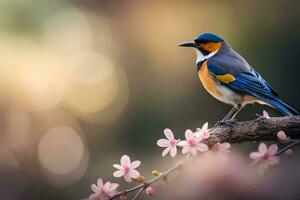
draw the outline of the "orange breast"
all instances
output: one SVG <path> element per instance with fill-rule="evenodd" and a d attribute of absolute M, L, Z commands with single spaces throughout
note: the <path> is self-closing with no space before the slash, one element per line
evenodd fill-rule
<path fill-rule="evenodd" d="M 214 81 L 209 71 L 208 70 L 207 65 L 207 61 L 205 61 L 202 65 L 199 71 L 198 70 L 198 75 L 201 82 L 205 89 L 213 96 L 218 99 L 218 98 L 223 95 L 217 90 L 215 79 Z"/>

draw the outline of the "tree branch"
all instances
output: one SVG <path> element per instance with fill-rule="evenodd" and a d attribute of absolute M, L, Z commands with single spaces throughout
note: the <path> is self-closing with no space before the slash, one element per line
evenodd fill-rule
<path fill-rule="evenodd" d="M 283 130 L 287 135 L 293 139 L 300 139 L 300 116 L 289 116 L 285 117 L 273 117 L 269 119 L 262 117 L 249 121 L 241 122 L 234 122 L 229 125 L 225 125 L 209 129 L 210 134 L 210 138 L 205 142 L 209 145 L 212 145 L 217 142 L 241 143 L 245 142 L 264 141 L 272 141 L 277 140 L 277 135 L 278 131 Z"/>

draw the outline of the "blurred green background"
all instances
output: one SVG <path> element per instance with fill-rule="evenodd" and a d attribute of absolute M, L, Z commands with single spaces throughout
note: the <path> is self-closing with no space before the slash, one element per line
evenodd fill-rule
<path fill-rule="evenodd" d="M 201 127 L 204 122 L 208 121 L 210 126 L 223 117 L 231 107 L 219 102 L 205 92 L 197 77 L 195 63 L 195 52 L 176 46 L 181 42 L 191 39 L 202 32 L 212 32 L 224 37 L 275 89 L 284 101 L 300 111 L 299 78 L 300 68 L 300 26 L 299 1 L 208 1 L 176 0 L 172 1 L 82 0 L 67 1 L 59 0 L 0 0 L 0 108 L 1 112 L 0 153 L 0 199 L 22 200 L 49 199 L 79 199 L 87 197 L 90 192 L 90 186 L 99 176 L 123 183 L 125 181 L 112 178 L 113 169 L 111 165 L 118 162 L 123 153 L 142 161 L 141 171 L 147 175 L 155 167 L 167 166 L 174 161 L 168 158 L 161 162 L 161 150 L 155 144 L 157 139 L 162 137 L 163 128 L 170 127 L 178 137 L 183 137 L 184 129 Z M 246 107 L 238 116 L 239 120 L 254 119 L 256 113 L 262 113 L 262 109 L 268 110 L 272 116 L 281 114 L 270 108 L 255 105 Z"/>

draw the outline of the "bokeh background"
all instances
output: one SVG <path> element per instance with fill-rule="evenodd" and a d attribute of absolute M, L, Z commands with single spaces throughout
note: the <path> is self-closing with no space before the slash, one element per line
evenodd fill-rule
<path fill-rule="evenodd" d="M 224 37 L 278 92 L 284 101 L 300 111 L 299 79 L 300 67 L 300 26 L 299 1 L 203 1 L 181 0 L 168 1 L 130 0 L 0 0 L 0 187 L 0 199 L 20 200 L 53 199 L 82 199 L 90 194 L 90 186 L 99 176 L 116 181 L 112 176 L 112 163 L 118 163 L 121 155 L 126 153 L 134 159 L 139 159 L 143 162 L 141 171 L 148 176 L 151 169 L 170 165 L 174 160 L 167 158 L 162 161 L 160 157 L 161 150 L 155 144 L 157 139 L 161 137 L 164 128 L 169 127 L 179 136 L 183 136 L 184 129 L 201 127 L 206 120 L 211 125 L 222 118 L 230 108 L 214 99 L 205 92 L 198 79 L 195 66 L 195 52 L 190 49 L 184 49 L 177 46 L 180 42 L 192 39 L 199 33 L 212 32 Z M 239 120 L 252 119 L 265 108 L 272 116 L 281 114 L 269 108 L 255 105 L 246 107 L 238 116 Z"/>

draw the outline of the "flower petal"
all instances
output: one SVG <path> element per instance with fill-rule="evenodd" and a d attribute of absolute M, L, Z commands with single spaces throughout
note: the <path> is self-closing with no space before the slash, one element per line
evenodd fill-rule
<path fill-rule="evenodd" d="M 92 184 L 91 187 L 92 191 L 95 193 L 99 192 L 99 188 L 94 184 Z"/>
<path fill-rule="evenodd" d="M 119 177 L 120 177 L 124 176 L 125 172 L 122 170 L 118 170 L 114 172 L 113 175 L 113 176 L 118 178 Z"/>
<path fill-rule="evenodd" d="M 266 119 L 270 119 L 270 117 L 267 111 L 263 110 L 263 115 Z"/>
<path fill-rule="evenodd" d="M 127 182 L 132 182 L 132 181 L 131 177 L 127 174 L 124 175 L 124 180 Z"/>
<path fill-rule="evenodd" d="M 164 150 L 162 153 L 163 158 L 166 154 L 168 154 L 171 149 L 171 147 L 168 147 L 165 149 Z"/>
<path fill-rule="evenodd" d="M 171 157 L 175 157 L 177 153 L 177 148 L 175 145 L 173 148 L 172 146 L 170 153 Z"/>
<path fill-rule="evenodd" d="M 267 151 L 267 147 L 265 143 L 260 143 L 258 149 L 259 152 L 262 153 L 266 153 Z"/>
<path fill-rule="evenodd" d="M 101 193 L 93 193 L 95 194 L 91 194 L 88 199 L 89 200 L 99 200 L 100 198 Z"/>
<path fill-rule="evenodd" d="M 278 148 L 277 144 L 274 144 L 270 145 L 270 146 L 268 150 L 268 154 L 271 155 L 275 155 L 277 152 Z"/>
<path fill-rule="evenodd" d="M 258 170 L 261 175 L 264 174 L 265 171 L 268 167 L 269 166 L 267 162 L 263 161 L 259 163 Z"/>
<path fill-rule="evenodd" d="M 104 192 L 105 191 L 109 191 L 110 185 L 111 187 L 111 182 L 109 181 L 105 183 L 103 187 Z"/>
<path fill-rule="evenodd" d="M 137 160 L 135 162 L 134 160 L 131 164 L 131 168 L 134 168 L 132 169 L 139 167 L 141 165 L 141 161 Z"/>
<path fill-rule="evenodd" d="M 160 139 L 157 141 L 157 145 L 160 147 L 168 147 L 169 145 L 169 141 L 166 139 Z"/>
<path fill-rule="evenodd" d="M 267 158 L 267 163 L 270 165 L 274 165 L 279 163 L 279 157 L 277 156 L 269 156 L 268 160 Z"/>
<path fill-rule="evenodd" d="M 205 131 L 208 129 L 208 122 L 206 122 L 202 127 L 203 128 L 200 130 Z"/>
<path fill-rule="evenodd" d="M 249 157 L 256 160 L 257 159 L 259 159 L 263 157 L 263 156 L 264 155 L 259 152 L 253 152 L 249 154 Z"/>
<path fill-rule="evenodd" d="M 113 167 L 117 169 L 122 170 L 123 168 L 121 165 L 117 164 L 113 164 Z"/>
<path fill-rule="evenodd" d="M 208 131 L 204 131 L 202 134 L 202 139 L 208 139 L 210 137 L 210 133 Z"/>
<path fill-rule="evenodd" d="M 183 147 L 182 152 L 184 154 L 188 153 L 190 151 L 190 147 L 186 145 L 186 146 Z"/>
<path fill-rule="evenodd" d="M 197 150 L 201 152 L 204 152 L 208 150 L 209 149 L 207 145 L 202 143 L 198 143 L 200 144 L 197 144 Z"/>
<path fill-rule="evenodd" d="M 123 155 L 120 160 L 121 166 L 129 166 L 131 162 L 130 159 L 130 157 L 126 155 Z"/>
<path fill-rule="evenodd" d="M 185 136 L 186 140 L 193 139 L 194 137 L 193 132 L 189 129 L 188 128 L 185 132 Z"/>
<path fill-rule="evenodd" d="M 103 179 L 102 178 L 98 178 L 97 181 L 97 185 L 99 188 L 103 187 Z"/>
<path fill-rule="evenodd" d="M 133 169 L 131 169 L 128 173 L 128 174 L 130 177 L 135 179 L 139 177 L 140 175 L 140 174 L 137 170 Z"/>
<path fill-rule="evenodd" d="M 168 128 L 164 130 L 164 133 L 166 137 L 169 141 L 172 140 L 174 140 L 174 136 L 173 132 L 169 129 Z"/>
<path fill-rule="evenodd" d="M 109 190 L 111 191 L 115 191 L 119 186 L 119 184 L 115 183 L 111 183 Z"/>

